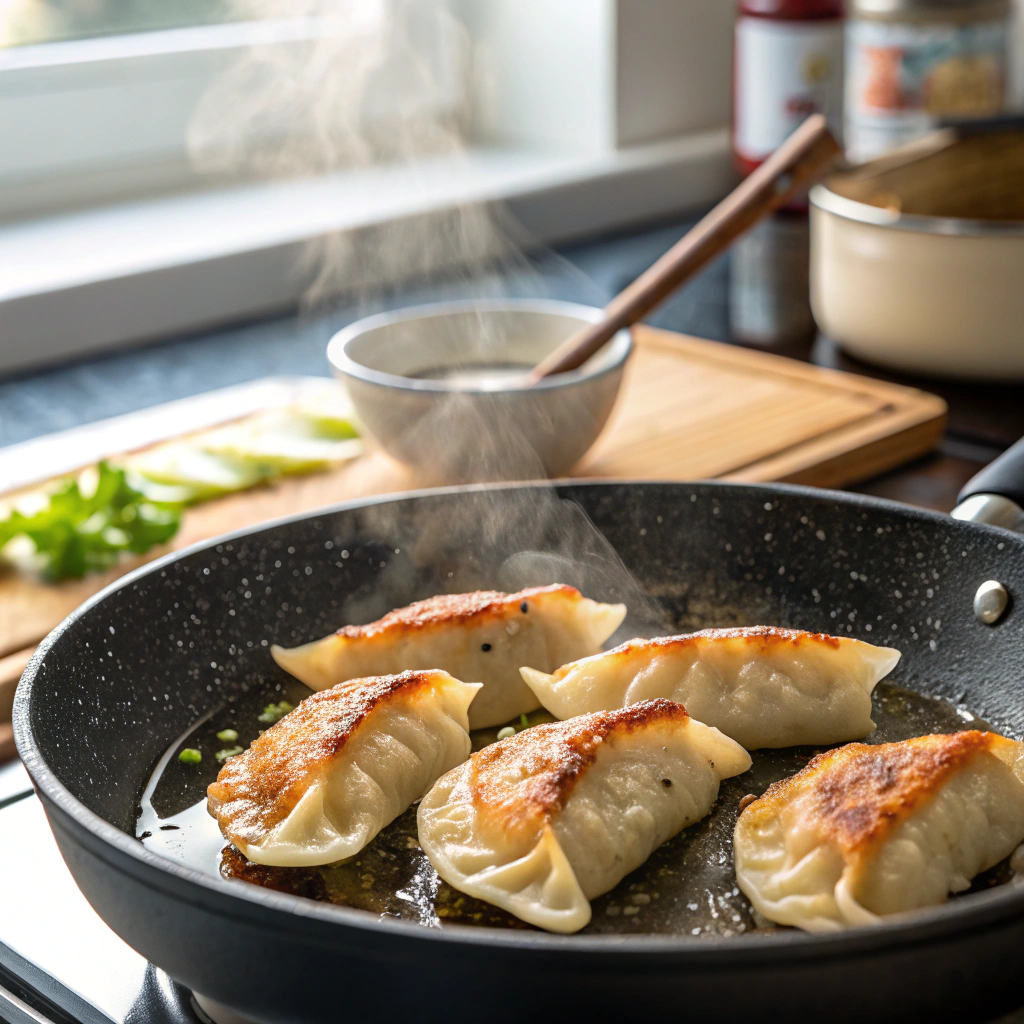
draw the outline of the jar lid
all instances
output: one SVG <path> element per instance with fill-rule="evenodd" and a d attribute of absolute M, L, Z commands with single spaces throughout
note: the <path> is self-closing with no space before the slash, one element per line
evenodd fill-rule
<path fill-rule="evenodd" d="M 1009 13 L 1010 0 L 850 0 L 848 12 L 854 16 L 859 15 L 886 17 L 905 15 L 917 17 L 932 15 L 957 15 L 969 17 L 979 14 L 985 14 L 994 17 Z"/>

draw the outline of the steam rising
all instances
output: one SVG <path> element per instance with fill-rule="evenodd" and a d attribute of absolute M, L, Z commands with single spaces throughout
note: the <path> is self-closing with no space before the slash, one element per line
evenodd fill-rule
<path fill-rule="evenodd" d="M 559 497 L 554 487 L 487 487 L 472 490 L 453 501 L 443 499 L 414 506 L 390 503 L 368 506 L 362 530 L 370 535 L 389 538 L 401 552 L 401 558 L 386 559 L 370 590 L 348 595 L 341 607 L 341 621 L 322 623 L 327 628 L 375 620 L 387 611 L 436 592 L 438 575 L 444 580 L 443 592 L 456 593 L 484 589 L 516 590 L 555 583 L 573 585 L 589 598 L 627 605 L 627 619 L 609 643 L 615 644 L 636 636 L 653 636 L 672 631 L 665 610 L 641 588 L 613 548 L 576 502 Z M 634 509 L 638 522 L 643 521 L 643 509 Z"/>
<path fill-rule="evenodd" d="M 469 122 L 472 49 L 465 27 L 451 12 L 445 0 L 231 0 L 238 20 L 277 24 L 268 42 L 257 42 L 215 82 L 196 108 L 188 133 L 189 153 L 198 169 L 214 176 L 290 179 L 341 172 L 377 175 L 403 167 L 425 180 L 432 173 L 451 173 L 454 163 L 465 158 Z M 306 303 L 320 306 L 336 294 L 353 291 L 353 281 L 371 281 L 376 289 L 414 278 L 454 277 L 487 265 L 524 272 L 529 266 L 513 236 L 517 228 L 500 208 L 476 202 L 359 231 L 326 236 L 310 246 L 306 259 L 311 281 Z"/>
<path fill-rule="evenodd" d="M 279 19 L 295 42 L 257 44 L 223 75 L 198 106 L 189 135 L 190 151 L 198 168 L 215 175 L 291 178 L 340 172 L 380 174 L 397 165 L 427 175 L 443 161 L 463 160 L 468 136 L 473 53 L 466 30 L 443 0 L 233 0 L 239 20 Z M 464 521 L 452 521 L 450 508 L 418 522 L 403 546 L 419 565 L 451 564 L 445 590 L 508 589 L 558 582 L 575 585 L 589 597 L 628 603 L 631 635 L 655 632 L 661 623 L 657 605 L 645 596 L 608 543 L 576 504 L 561 500 L 552 487 L 517 491 L 483 489 L 459 507 Z M 307 302 L 320 305 L 358 280 L 373 281 L 378 290 L 412 278 L 479 280 L 484 267 L 524 280 L 532 272 L 521 247 L 523 236 L 502 210 L 491 204 L 468 203 L 427 217 L 408 218 L 385 226 L 321 239 L 307 254 L 311 282 Z M 433 477 L 423 474 L 422 483 L 542 478 L 541 462 L 511 421 L 495 422 L 486 409 L 456 394 L 438 413 L 447 450 L 436 454 Z M 417 588 L 405 565 L 383 568 L 373 596 L 351 597 L 342 610 L 346 621 L 365 621 L 408 601 Z M 376 506 L 373 516 L 395 515 L 392 532 L 404 532 L 401 509 Z M 481 329 L 478 341 L 481 362 L 496 339 Z"/>

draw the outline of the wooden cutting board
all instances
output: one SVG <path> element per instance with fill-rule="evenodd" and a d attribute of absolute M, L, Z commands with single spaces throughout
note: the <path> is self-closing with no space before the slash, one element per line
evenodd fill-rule
<path fill-rule="evenodd" d="M 597 443 L 571 475 L 579 477 L 677 480 L 711 478 L 753 482 L 784 481 L 835 487 L 865 479 L 929 451 L 942 436 L 947 406 L 940 398 L 920 391 L 841 372 L 813 367 L 767 353 L 746 350 L 641 326 L 635 329 L 636 351 L 628 366 L 618 405 Z M 303 478 L 292 478 L 190 509 L 171 547 L 152 552 L 151 557 L 266 520 L 337 502 L 443 483 L 419 477 L 378 451 L 372 451 L 341 469 Z M 0 578 L 0 722 L 7 718 L 13 686 L 31 647 L 83 600 L 146 559 L 134 559 L 105 574 L 52 586 L 14 575 Z"/>

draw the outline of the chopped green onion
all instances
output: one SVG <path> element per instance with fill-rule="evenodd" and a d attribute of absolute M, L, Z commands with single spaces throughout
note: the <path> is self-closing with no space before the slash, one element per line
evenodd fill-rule
<path fill-rule="evenodd" d="M 231 728 L 227 728 L 216 733 L 216 738 L 220 741 L 226 743 L 235 743 L 238 739 L 238 732 Z"/>
<path fill-rule="evenodd" d="M 202 754 L 198 749 L 192 748 L 184 748 L 179 754 L 178 758 L 180 762 L 187 764 L 199 764 L 202 760 Z"/>
<path fill-rule="evenodd" d="M 33 514 L 26 515 L 16 509 L 0 519 L 0 549 L 14 537 L 24 535 L 34 545 L 37 559 L 46 579 L 50 581 L 83 577 L 88 572 L 109 569 L 127 552 L 141 554 L 170 539 L 180 525 L 180 505 L 155 502 L 131 484 L 124 471 L 100 461 L 95 470 L 95 488 L 84 485 L 88 474 L 65 480 Z"/>
<path fill-rule="evenodd" d="M 519 716 L 520 726 L 521 729 L 525 729 L 529 727 L 529 723 L 527 715 L 524 713 Z"/>
<path fill-rule="evenodd" d="M 516 731 L 514 727 L 510 726 L 506 726 L 497 732 L 497 739 L 501 740 L 509 738 L 515 735 Z"/>
<path fill-rule="evenodd" d="M 262 723 L 273 724 L 277 722 L 295 708 L 288 701 L 283 700 L 278 703 L 267 705 L 258 717 L 258 721 Z"/>
<path fill-rule="evenodd" d="M 218 762 L 222 763 L 228 759 L 242 753 L 244 749 L 240 746 L 236 745 L 235 747 L 220 750 L 216 752 L 215 757 Z"/>

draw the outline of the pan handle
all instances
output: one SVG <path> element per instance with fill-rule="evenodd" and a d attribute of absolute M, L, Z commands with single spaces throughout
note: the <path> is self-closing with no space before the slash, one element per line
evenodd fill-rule
<path fill-rule="evenodd" d="M 951 514 L 958 519 L 985 523 L 1024 533 L 1024 437 L 968 481 L 960 493 L 957 506 Z"/>

